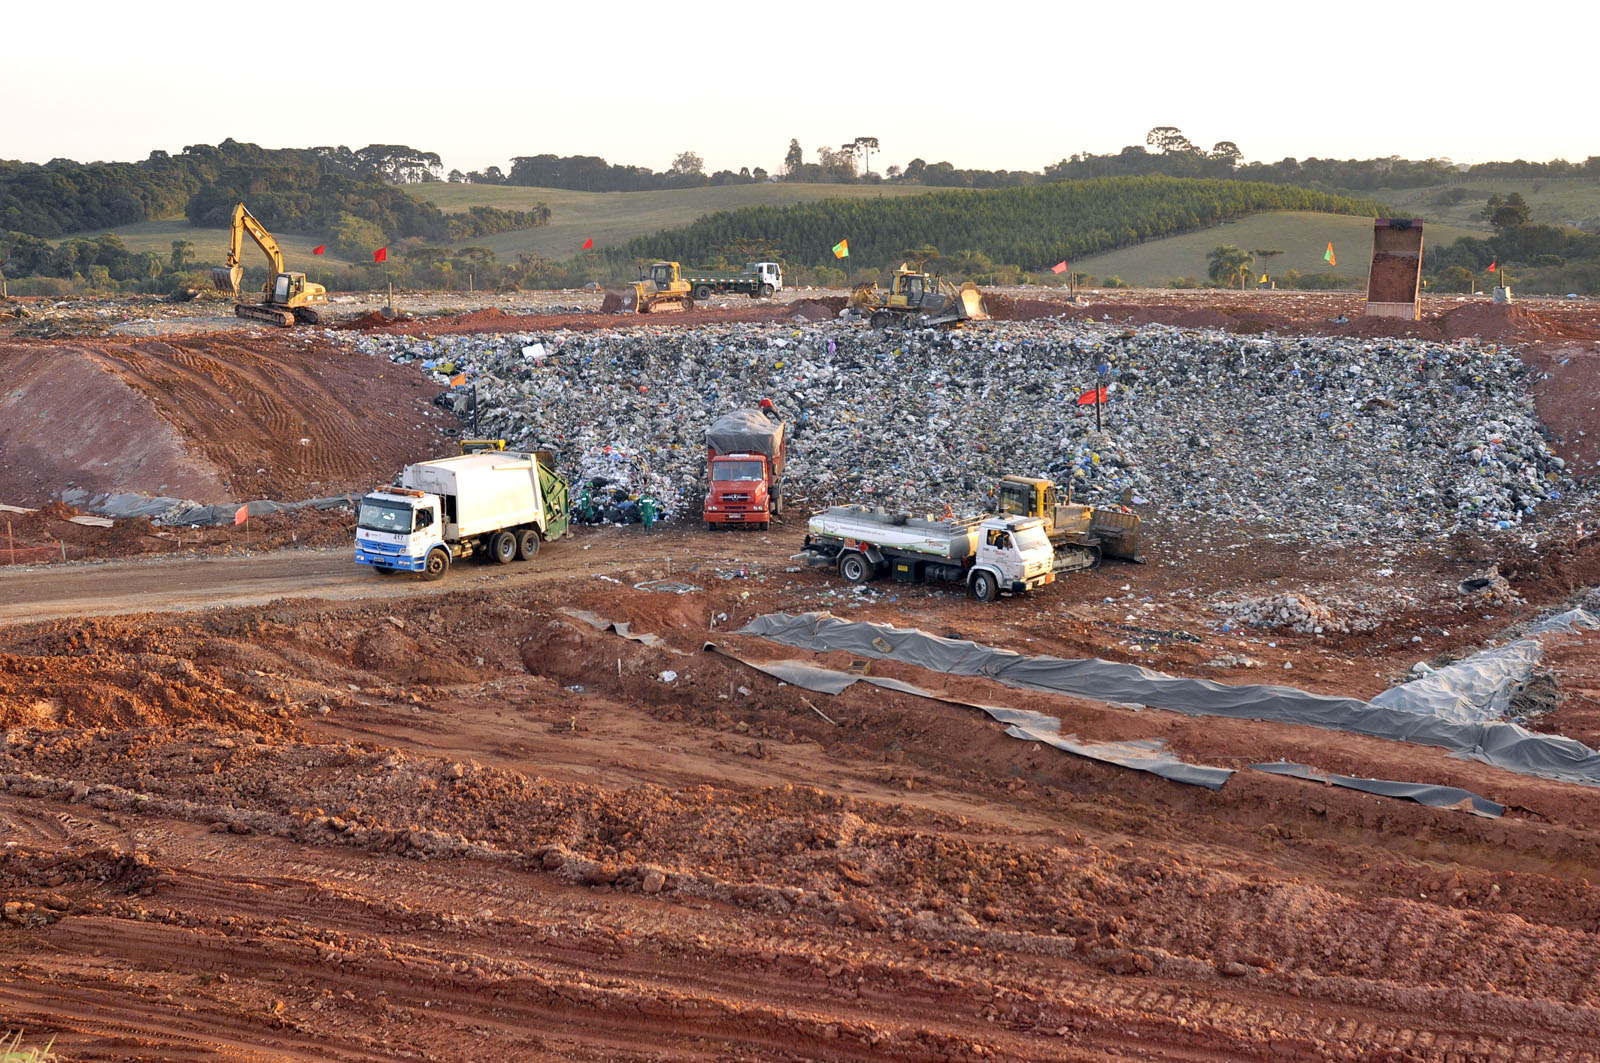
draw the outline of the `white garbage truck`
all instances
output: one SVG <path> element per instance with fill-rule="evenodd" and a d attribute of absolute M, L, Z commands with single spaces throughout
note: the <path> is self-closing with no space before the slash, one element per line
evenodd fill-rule
<path fill-rule="evenodd" d="M 504 564 L 518 559 L 532 560 L 542 542 L 561 538 L 568 529 L 570 496 L 567 485 L 555 472 L 549 453 L 490 450 L 407 465 L 393 484 L 372 491 L 361 499 L 356 535 L 355 561 L 388 576 L 401 571 L 417 572 L 430 581 L 443 577 L 455 559 L 474 556 Z"/>
<path fill-rule="evenodd" d="M 857 506 L 833 507 L 812 516 L 801 553 L 794 558 L 815 565 L 834 565 L 845 580 L 858 584 L 886 576 L 895 581 L 964 583 L 972 596 L 987 603 L 1003 593 L 1017 594 L 1054 582 L 1054 555 L 1040 518 L 1010 516 L 920 517 Z"/>

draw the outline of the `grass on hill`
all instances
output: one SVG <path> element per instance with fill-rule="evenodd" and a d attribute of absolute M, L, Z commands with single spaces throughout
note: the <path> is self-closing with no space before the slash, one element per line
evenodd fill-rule
<path fill-rule="evenodd" d="M 1410 216 L 1450 223 L 1487 232 L 1489 226 L 1480 214 L 1490 194 L 1520 193 L 1530 206 L 1534 223 L 1566 226 L 1600 225 L 1600 182 L 1575 178 L 1522 178 L 1465 177 L 1452 184 L 1383 192 L 1382 198 Z M 1455 189 L 1462 189 L 1468 195 L 1460 203 L 1450 204 L 1446 197 Z"/>
<path fill-rule="evenodd" d="M 1252 252 L 1259 249 L 1280 249 L 1284 254 L 1256 262 L 1257 273 L 1280 274 L 1291 268 L 1304 273 L 1333 273 L 1349 277 L 1353 288 L 1364 285 L 1370 259 L 1373 227 L 1371 218 L 1308 212 L 1272 212 L 1255 214 L 1203 230 L 1151 241 L 1073 262 L 1073 271 L 1090 273 L 1099 283 L 1114 275 L 1129 285 L 1141 287 L 1162 287 L 1170 280 L 1187 277 L 1206 280 L 1207 254 L 1217 246 L 1231 244 Z M 1424 244 L 1449 243 L 1465 235 L 1481 236 L 1486 231 L 1436 224 L 1424 217 Z M 1330 268 L 1322 257 L 1330 240 L 1334 245 L 1337 267 Z"/>
<path fill-rule="evenodd" d="M 499 262 L 514 262 L 519 254 L 531 252 L 550 260 L 563 260 L 578 254 L 585 239 L 593 238 L 597 250 L 665 229 L 684 226 L 707 214 L 753 206 L 798 204 L 826 199 L 888 197 L 924 194 L 939 190 L 918 186 L 766 183 L 655 191 L 596 193 L 529 187 L 453 184 L 407 185 L 407 191 L 449 213 L 466 211 L 470 206 L 490 206 L 510 210 L 525 210 L 542 201 L 552 210 L 551 224 L 537 229 L 499 234 L 465 241 L 458 246 L 485 247 L 494 252 Z"/>
<path fill-rule="evenodd" d="M 57 245 L 77 239 L 92 239 L 109 232 L 117 235 L 128 250 L 135 253 L 152 252 L 169 259 L 173 240 L 186 240 L 193 244 L 193 256 L 196 261 L 220 264 L 225 260 L 229 245 L 229 232 L 225 229 L 194 228 L 183 218 L 142 222 L 84 233 L 77 233 L 51 241 Z M 288 270 L 306 272 L 315 280 L 316 271 L 342 271 L 350 262 L 329 251 L 319 256 L 312 256 L 313 248 L 327 239 L 276 231 L 273 235 L 284 255 Z M 246 267 L 264 267 L 266 258 L 247 235 L 241 253 Z"/>

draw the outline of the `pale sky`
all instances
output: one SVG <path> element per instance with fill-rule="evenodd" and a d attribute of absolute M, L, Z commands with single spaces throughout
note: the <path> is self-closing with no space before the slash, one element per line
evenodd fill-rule
<path fill-rule="evenodd" d="M 1383 3 L 1012 2 L 895 4 L 866 0 L 787 3 L 411 3 L 57 2 L 7 5 L 0 76 L 0 159 L 128 160 L 230 137 L 272 148 L 399 143 L 440 154 L 446 169 L 508 168 L 514 155 L 586 154 L 663 171 L 683 149 L 700 153 L 708 169 L 778 168 L 792 136 L 813 162 L 816 147 L 877 135 L 874 171 L 918 157 L 966 168 L 1033 170 L 1077 152 L 1113 153 L 1158 125 L 1176 125 L 1201 148 L 1231 139 L 1249 162 L 1305 157 L 1581 160 L 1600 153 L 1600 136 L 1588 115 L 1594 95 L 1589 54 L 1598 17 L 1588 3 L 1523 2 Z"/>

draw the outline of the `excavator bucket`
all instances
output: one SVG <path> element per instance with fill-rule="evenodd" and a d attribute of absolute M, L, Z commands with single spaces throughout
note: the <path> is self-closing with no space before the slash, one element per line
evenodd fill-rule
<path fill-rule="evenodd" d="M 219 290 L 237 296 L 239 292 L 243 273 L 243 267 L 237 265 L 230 268 L 226 267 L 213 267 L 212 274 L 214 286 Z"/>

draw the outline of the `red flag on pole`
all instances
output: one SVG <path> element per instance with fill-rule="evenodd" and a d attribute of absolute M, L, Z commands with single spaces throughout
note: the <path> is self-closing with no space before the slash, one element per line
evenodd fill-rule
<path fill-rule="evenodd" d="M 1105 402 L 1107 397 L 1106 387 L 1102 386 L 1080 394 L 1077 400 L 1077 406 L 1095 405 Z"/>
<path fill-rule="evenodd" d="M 1068 263 L 1064 260 L 1049 268 L 1051 268 L 1052 273 L 1060 274 L 1065 272 L 1068 268 Z"/>
<path fill-rule="evenodd" d="M 248 520 L 248 509 L 247 505 L 242 505 L 236 510 L 234 522 L 235 526 L 243 524 Z"/>
<path fill-rule="evenodd" d="M 1493 260 L 1488 268 L 1488 272 L 1497 272 L 1497 260 Z"/>
<path fill-rule="evenodd" d="M 373 256 L 375 262 L 382 262 L 386 261 L 387 255 L 387 250 L 386 246 L 376 250 Z"/>
<path fill-rule="evenodd" d="M 594 245 L 592 238 L 587 238 L 582 245 L 581 249 L 586 250 L 592 249 Z"/>
<path fill-rule="evenodd" d="M 323 255 L 325 252 L 325 245 L 319 245 L 312 250 L 313 255 Z"/>

